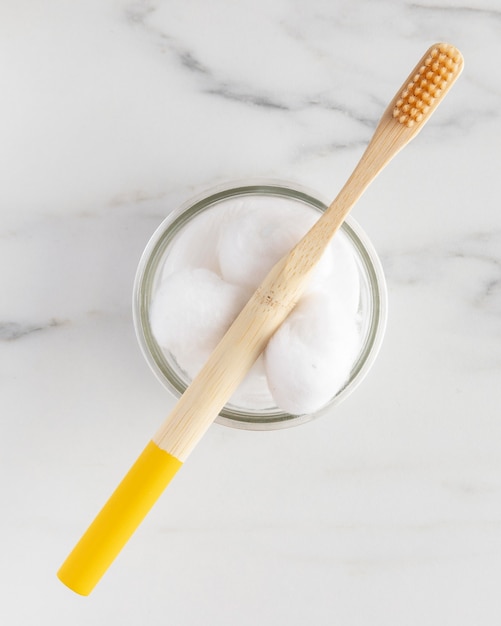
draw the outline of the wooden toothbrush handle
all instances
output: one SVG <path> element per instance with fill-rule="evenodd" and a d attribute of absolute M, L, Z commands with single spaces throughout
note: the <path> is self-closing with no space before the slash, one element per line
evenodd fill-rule
<path fill-rule="evenodd" d="M 98 581 L 241 382 L 273 334 L 291 311 L 301 294 L 310 274 L 333 236 L 357 200 L 371 182 L 393 157 L 417 134 L 462 70 L 463 62 L 460 52 L 448 44 L 437 44 L 428 51 L 385 111 L 371 141 L 350 178 L 324 214 L 292 251 L 274 267 L 231 326 L 203 368 L 185 392 L 163 424 L 58 572 L 62 581 L 77 592 L 87 595 Z M 418 110 L 420 97 L 426 105 Z"/>

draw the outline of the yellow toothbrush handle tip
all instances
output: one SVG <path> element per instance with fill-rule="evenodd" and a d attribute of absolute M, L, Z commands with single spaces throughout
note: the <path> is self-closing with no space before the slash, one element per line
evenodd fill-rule
<path fill-rule="evenodd" d="M 57 573 L 60 580 L 73 591 L 82 595 L 89 595 L 161 494 L 183 463 L 150 441 L 146 447 L 63 564 Z"/>

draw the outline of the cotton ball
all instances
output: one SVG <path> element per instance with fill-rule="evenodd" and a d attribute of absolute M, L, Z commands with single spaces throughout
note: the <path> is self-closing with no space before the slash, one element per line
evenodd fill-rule
<path fill-rule="evenodd" d="M 192 378 L 205 362 L 248 299 L 247 291 L 238 286 L 227 283 L 212 271 L 202 268 L 180 270 L 165 278 L 156 293 L 150 311 L 150 322 L 153 335 L 160 346 L 172 353 L 181 368 Z"/>
<path fill-rule="evenodd" d="M 265 366 L 270 390 L 277 405 L 282 409 L 292 414 L 304 414 L 316 411 L 326 404 L 342 387 L 348 378 L 354 361 L 360 348 L 360 336 L 358 330 L 356 317 L 349 313 L 338 303 L 325 293 L 311 293 L 303 298 L 270 340 L 265 351 Z"/>
<path fill-rule="evenodd" d="M 283 256 L 287 254 L 316 221 L 319 217 L 315 212 L 306 210 L 303 205 L 283 204 L 278 198 L 273 200 L 273 206 L 256 202 L 251 205 L 240 205 L 227 212 L 226 219 L 222 223 L 219 237 L 218 256 L 221 275 L 225 280 L 254 289 L 260 284 L 270 270 Z"/>
<path fill-rule="evenodd" d="M 338 232 L 334 237 L 326 252 L 329 254 L 329 266 L 325 265 L 324 270 L 315 277 L 308 288 L 308 292 L 315 290 L 321 289 L 335 295 L 338 302 L 343 302 L 343 307 L 349 312 L 357 314 L 360 304 L 360 275 L 356 260 L 346 237 L 342 232 Z"/>
<path fill-rule="evenodd" d="M 304 290 L 304 294 L 307 295 L 313 292 L 323 292 L 333 289 L 333 276 L 336 271 L 334 250 L 331 244 L 325 250 L 317 264 L 312 271 Z"/>

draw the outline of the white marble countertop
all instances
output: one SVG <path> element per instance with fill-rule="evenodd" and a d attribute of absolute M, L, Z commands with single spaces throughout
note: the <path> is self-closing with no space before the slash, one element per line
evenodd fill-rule
<path fill-rule="evenodd" d="M 501 210 L 501 114 L 501 12 L 498 0 L 391 2 L 325 0 L 179 1 L 20 0 L 0 8 L 1 122 L 0 246 L 1 532 L 2 625 L 288 625 L 498 626 L 501 619 Z M 385 170 L 352 212 L 369 235 L 382 260 L 389 287 L 389 324 L 380 356 L 365 382 L 331 416 L 291 429 L 257 434 L 214 425 L 93 594 L 84 599 L 65 588 L 54 575 L 63 559 L 173 404 L 142 358 L 132 326 L 131 291 L 139 255 L 153 231 L 171 209 L 198 191 L 236 179 L 260 177 L 286 179 L 334 197 L 358 160 L 387 102 L 430 44 L 443 40 L 456 44 L 465 56 L 465 73 L 421 135 Z"/>

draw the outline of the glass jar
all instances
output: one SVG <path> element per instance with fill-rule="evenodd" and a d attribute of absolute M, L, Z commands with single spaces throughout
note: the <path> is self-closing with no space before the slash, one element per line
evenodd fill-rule
<path fill-rule="evenodd" d="M 158 345 L 150 327 L 149 314 L 153 295 L 157 286 L 172 243 L 177 234 L 202 213 L 232 199 L 241 199 L 245 196 L 257 196 L 269 198 L 271 208 L 273 199 L 280 198 L 292 200 L 321 213 L 326 210 L 327 204 L 313 193 L 300 187 L 286 183 L 251 181 L 218 188 L 186 203 L 170 213 L 157 229 L 146 246 L 138 266 L 133 291 L 133 316 L 135 329 L 139 344 L 146 361 L 163 385 L 177 398 L 183 393 L 190 381 L 171 355 Z M 344 237 L 351 250 L 358 270 L 360 290 L 358 312 L 361 323 L 362 340 L 359 352 L 352 364 L 350 376 L 344 385 L 322 409 L 312 414 L 294 415 L 285 412 L 275 406 L 264 409 L 241 407 L 227 403 L 215 421 L 228 426 L 254 430 L 269 430 L 301 424 L 319 416 L 329 413 L 359 385 L 373 364 L 381 345 L 385 330 L 387 315 L 387 288 L 381 264 L 375 251 L 367 236 L 353 218 L 348 216 L 336 237 Z"/>

